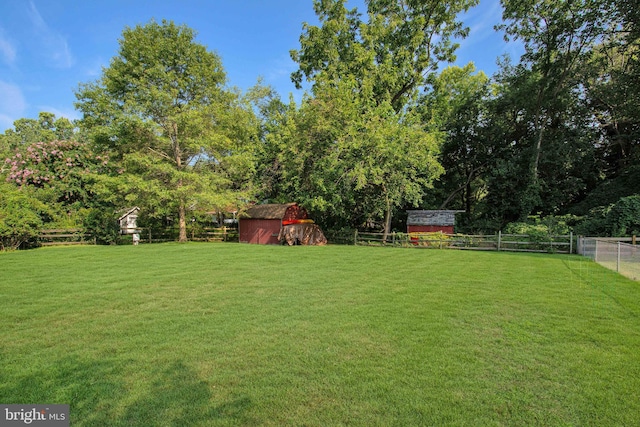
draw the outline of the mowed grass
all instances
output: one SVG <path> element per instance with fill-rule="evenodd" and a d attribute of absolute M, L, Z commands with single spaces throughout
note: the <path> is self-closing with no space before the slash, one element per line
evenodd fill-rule
<path fill-rule="evenodd" d="M 0 254 L 0 403 L 68 403 L 73 426 L 363 425 L 576 426 L 640 425 L 640 285 L 576 256 L 353 247 L 283 247 L 230 244 L 167 244 L 138 246 L 53 248 Z"/>

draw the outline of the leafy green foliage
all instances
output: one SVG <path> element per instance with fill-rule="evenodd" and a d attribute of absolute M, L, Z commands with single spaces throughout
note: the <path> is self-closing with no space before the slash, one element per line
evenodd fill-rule
<path fill-rule="evenodd" d="M 640 235 L 640 194 L 632 196 L 621 198 L 616 204 L 612 206 L 608 213 L 607 218 L 611 233 L 612 236 L 617 236 Z"/>
<path fill-rule="evenodd" d="M 11 184 L 0 181 L 0 250 L 8 250 L 17 249 L 22 245 L 34 240 L 40 232 L 43 225 L 44 221 L 50 214 L 49 209 L 35 197 L 30 189 L 26 188 L 21 189 Z"/>
<path fill-rule="evenodd" d="M 425 84 L 425 76 L 436 70 L 438 62 L 452 62 L 455 58 L 454 52 L 458 46 L 453 39 L 466 37 L 468 31 L 457 18 L 458 14 L 477 4 L 477 0 L 452 0 L 445 3 L 431 0 L 405 1 L 367 0 L 367 20 L 363 20 L 357 9 L 347 10 L 342 0 L 314 0 L 314 8 L 321 23 L 320 27 L 305 24 L 300 40 L 301 49 L 291 51 L 292 58 L 301 68 L 292 74 L 292 80 L 300 87 L 303 77 L 314 82 L 314 86 L 331 85 L 340 80 L 349 79 L 357 92 L 363 92 L 379 103 L 388 102 L 396 112 L 413 100 L 417 92 Z"/>
<path fill-rule="evenodd" d="M 551 236 L 568 235 L 571 231 L 571 224 L 576 221 L 576 218 L 570 216 L 562 217 L 550 216 L 542 218 L 538 216 L 530 216 L 526 222 L 514 222 L 507 225 L 504 229 L 504 233 L 509 234 L 515 234 L 528 235 L 532 240 L 541 242 L 548 241 Z"/>
<path fill-rule="evenodd" d="M 130 201 L 151 210 L 158 210 L 158 215 L 177 214 L 180 228 L 180 241 L 186 241 L 186 211 L 196 209 L 222 209 L 238 203 L 240 198 L 246 198 L 253 168 L 252 145 L 255 141 L 258 127 L 249 105 L 235 93 L 224 90 L 225 77 L 220 58 L 195 41 L 195 33 L 192 29 L 166 21 L 159 23 L 152 21 L 148 24 L 124 29 L 119 52 L 97 82 L 82 85 L 77 93 L 77 107 L 85 114 L 80 124 L 87 129 L 97 145 L 115 153 L 115 157 L 121 161 L 126 171 L 126 183 Z"/>
<path fill-rule="evenodd" d="M 640 165 L 634 165 L 624 169 L 618 176 L 601 180 L 598 185 L 589 192 L 584 199 L 570 208 L 570 212 L 577 215 L 584 215 L 593 208 L 609 206 L 616 203 L 621 198 L 633 195 L 638 193 L 638 184 L 640 181 Z"/>
<path fill-rule="evenodd" d="M 270 180 L 280 192 L 306 206 L 325 227 L 358 226 L 374 221 L 384 224 L 392 212 L 405 204 L 419 205 L 426 189 L 442 171 L 437 161 L 438 141 L 433 135 L 424 131 L 415 115 L 409 113 L 402 115 L 393 111 L 389 104 L 375 105 L 353 96 L 353 89 L 345 82 L 339 82 L 336 89 L 325 88 L 312 99 L 306 99 L 298 110 L 293 104 L 275 114 L 281 125 L 267 136 L 265 147 L 273 156 L 268 160 L 272 166 Z"/>
<path fill-rule="evenodd" d="M 19 119 L 14 122 L 14 128 L 6 130 L 4 134 L 0 134 L 0 149 L 4 144 L 7 149 L 12 151 L 39 142 L 48 142 L 56 140 L 67 140 L 74 139 L 76 132 L 75 126 L 66 118 L 56 118 L 55 114 L 47 112 L 40 112 L 37 120 L 25 118 Z M 0 155 L 4 154 L 0 150 Z"/>
<path fill-rule="evenodd" d="M 73 140 L 54 140 L 49 142 L 36 142 L 16 151 L 13 156 L 5 160 L 5 164 L 8 169 L 7 181 L 11 182 L 21 187 L 28 186 L 40 189 L 49 189 L 56 197 L 56 201 L 62 203 L 69 208 L 77 209 L 90 205 L 93 195 L 90 187 L 95 174 L 107 173 L 110 168 L 108 156 L 94 155 L 87 144 Z"/>
<path fill-rule="evenodd" d="M 586 236 L 610 236 L 610 228 L 608 224 L 607 216 L 610 210 L 610 206 L 600 206 L 602 207 L 591 208 L 586 215 L 579 220 L 574 228 L 574 232 L 579 235 Z"/>
<path fill-rule="evenodd" d="M 495 137 L 505 149 L 502 153 L 510 166 L 493 179 L 488 180 L 489 193 L 495 193 L 487 202 L 491 205 L 506 194 L 504 181 L 512 182 L 510 193 L 519 195 L 512 213 L 505 215 L 507 220 L 520 220 L 537 211 L 549 215 L 565 211 L 567 207 L 581 197 L 597 171 L 593 160 L 594 142 L 598 137 L 597 130 L 592 127 L 592 112 L 586 107 L 584 84 L 586 66 L 593 54 L 593 50 L 612 26 L 605 2 L 591 0 L 551 2 L 534 0 L 519 1 L 503 0 L 503 26 L 508 38 L 522 41 L 526 50 L 518 65 L 513 66 L 506 61 L 496 79 L 501 88 L 493 110 Z M 496 215 L 504 215 L 499 210 Z"/>
<path fill-rule="evenodd" d="M 84 219 L 84 223 L 83 224 L 85 232 L 95 239 L 97 244 L 114 244 L 118 243 L 120 235 L 120 230 L 119 225 L 116 219 L 117 215 L 114 209 L 95 208 L 90 210 Z"/>
<path fill-rule="evenodd" d="M 475 66 L 471 63 L 464 67 L 448 67 L 437 76 L 430 79 L 431 88 L 420 100 L 417 108 L 428 127 L 434 131 L 442 134 L 443 142 L 439 159 L 445 172 L 439 179 L 439 184 L 428 196 L 436 200 L 440 209 L 450 208 L 465 209 L 469 218 L 486 191 L 486 185 L 483 176 L 493 163 L 495 151 L 489 131 L 487 118 L 491 87 L 488 77 L 482 72 L 476 73 Z"/>
<path fill-rule="evenodd" d="M 614 204 L 592 208 L 576 225 L 575 230 L 577 234 L 588 236 L 621 236 L 640 235 L 640 196 L 636 195 L 621 198 Z"/>
<path fill-rule="evenodd" d="M 400 2 L 371 0 L 367 2 L 367 20 L 356 9 L 348 10 L 341 0 L 314 1 L 314 7 L 320 21 L 320 27 L 305 24 L 299 50 L 290 51 L 299 68 L 291 77 L 299 87 L 305 78 L 313 82 L 313 99 L 305 102 L 301 108 L 301 122 L 295 124 L 295 131 L 303 135 L 301 144 L 306 149 L 297 149 L 298 161 L 280 163 L 284 169 L 293 164 L 292 170 L 298 181 L 294 186 L 310 208 L 334 217 L 327 221 L 334 227 L 353 226 L 381 222 L 386 234 L 390 231 L 392 215 L 398 209 L 408 205 L 417 206 L 422 202 L 425 192 L 443 171 L 436 158 L 441 140 L 437 132 L 427 132 L 410 107 L 415 104 L 418 91 L 426 85 L 428 75 L 436 70 L 439 62 L 453 61 L 456 47 L 453 39 L 466 37 L 468 31 L 457 19 L 457 15 L 477 3 L 473 0 L 455 0 L 445 4 L 431 1 Z"/>

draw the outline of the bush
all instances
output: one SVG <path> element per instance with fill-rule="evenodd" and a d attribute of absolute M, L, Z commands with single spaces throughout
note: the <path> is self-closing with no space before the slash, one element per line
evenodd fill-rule
<path fill-rule="evenodd" d="M 113 209 L 101 209 L 95 208 L 89 212 L 84 221 L 84 227 L 86 232 L 96 239 L 96 244 L 106 244 L 113 245 L 118 243 L 120 230 L 119 226 L 116 220 L 117 217 Z"/>
<path fill-rule="evenodd" d="M 575 230 L 577 234 L 588 236 L 615 236 L 617 237 L 635 235 L 640 235 L 640 195 L 636 195 L 621 198 L 613 205 L 599 207 L 591 209 L 587 215 L 576 225 Z"/>
<path fill-rule="evenodd" d="M 446 234 L 442 232 L 415 232 L 413 233 L 409 233 L 411 243 L 415 245 L 423 246 L 428 247 L 447 247 L 450 243 L 451 237 Z"/>
<path fill-rule="evenodd" d="M 10 184 L 1 183 L 0 186 L 0 250 L 14 250 L 30 242 L 35 244 L 38 236 L 43 225 L 43 216 L 47 215 L 47 207 L 28 192 L 21 190 Z"/>
<path fill-rule="evenodd" d="M 610 235 L 609 228 L 607 222 L 607 217 L 610 207 L 596 207 L 598 208 L 593 208 L 578 222 L 574 228 L 575 233 L 583 236 L 602 237 Z"/>
<path fill-rule="evenodd" d="M 635 196 L 624 197 L 618 200 L 618 202 L 612 206 L 607 215 L 607 223 L 611 236 L 621 237 L 620 236 L 640 235 L 640 195 L 633 195 Z"/>
<path fill-rule="evenodd" d="M 530 216 L 527 222 L 516 222 L 508 224 L 504 229 L 504 233 L 509 234 L 516 234 L 529 235 L 533 241 L 549 241 L 549 236 L 568 235 L 572 230 L 571 224 L 577 222 L 577 217 L 568 215 L 566 216 L 550 216 L 542 218 L 538 216 Z"/>

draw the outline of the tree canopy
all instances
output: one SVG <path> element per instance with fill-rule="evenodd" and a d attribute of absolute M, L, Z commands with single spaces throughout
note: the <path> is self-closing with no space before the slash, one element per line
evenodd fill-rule
<path fill-rule="evenodd" d="M 477 0 L 452 0 L 445 2 L 434 0 L 399 1 L 377 0 L 367 0 L 366 18 L 356 9 L 346 9 L 344 0 L 314 0 L 314 9 L 321 23 L 320 27 L 304 24 L 299 49 L 290 51 L 292 59 L 299 64 L 299 69 L 292 74 L 292 80 L 300 87 L 304 78 L 313 82 L 314 87 L 335 83 L 339 80 L 350 80 L 355 90 L 373 98 L 378 103 L 388 102 L 397 112 L 404 107 L 424 84 L 429 73 L 434 72 L 440 62 L 453 62 L 458 45 L 454 38 L 464 38 L 469 32 L 458 19 L 458 14 L 477 4 Z"/>
<path fill-rule="evenodd" d="M 98 147 L 115 152 L 126 169 L 130 192 L 152 208 L 166 214 L 172 211 L 177 214 L 181 241 L 186 241 L 186 219 L 188 210 L 195 206 L 221 208 L 238 203 L 252 170 L 251 149 L 257 129 L 251 110 L 246 108 L 237 94 L 225 88 L 225 74 L 219 57 L 195 41 L 195 31 L 168 21 L 152 22 L 124 30 L 119 51 L 98 81 L 81 85 L 77 93 L 77 107 L 84 115 L 79 125 L 88 130 Z"/>

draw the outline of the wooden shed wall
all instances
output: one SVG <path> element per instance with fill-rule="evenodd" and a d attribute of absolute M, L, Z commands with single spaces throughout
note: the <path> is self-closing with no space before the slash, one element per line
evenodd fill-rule
<path fill-rule="evenodd" d="M 281 226 L 281 220 L 277 219 L 240 219 L 239 224 L 239 240 L 241 243 L 262 244 L 279 244 L 278 237 Z"/>
<path fill-rule="evenodd" d="M 283 220 L 302 219 L 307 219 L 307 211 L 303 208 L 295 203 L 287 204 L 273 204 L 257 205 L 253 206 L 247 210 L 246 217 L 239 218 L 239 240 L 241 243 L 264 244 L 280 244 L 278 237 L 281 230 Z"/>
<path fill-rule="evenodd" d="M 436 225 L 426 225 L 428 226 L 420 225 L 408 225 L 407 228 L 408 233 L 429 232 L 442 232 L 446 234 L 454 234 L 454 226 Z"/>

